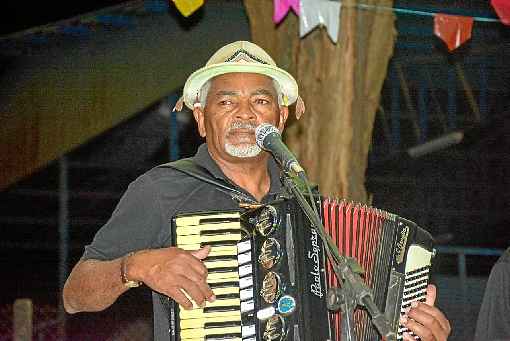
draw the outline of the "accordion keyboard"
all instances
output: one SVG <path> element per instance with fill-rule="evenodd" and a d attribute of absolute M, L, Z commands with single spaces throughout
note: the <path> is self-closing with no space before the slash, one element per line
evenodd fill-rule
<path fill-rule="evenodd" d="M 410 307 L 412 302 L 417 301 L 424 302 L 426 297 L 426 289 L 429 281 L 430 267 L 433 253 L 422 247 L 415 245 L 411 245 L 407 253 L 407 261 L 405 267 L 405 272 L 402 302 L 400 312 L 401 315 L 405 314 L 406 309 Z M 403 339 L 403 333 L 407 332 L 413 335 L 406 327 L 399 325 L 397 336 L 397 340 Z"/>
<path fill-rule="evenodd" d="M 206 302 L 204 307 L 200 307 L 194 301 L 192 310 L 186 310 L 179 306 L 176 312 L 179 316 L 177 329 L 180 341 L 216 340 L 229 341 L 255 341 L 255 323 L 252 318 L 254 307 L 253 284 L 252 248 L 250 239 L 243 240 L 243 232 L 238 211 L 231 213 L 211 213 L 187 217 L 183 216 L 176 218 L 175 222 L 176 246 L 186 250 L 196 250 L 206 245 L 211 245 L 211 250 L 204 263 L 208 271 L 207 282 L 217 298 L 214 302 Z"/>

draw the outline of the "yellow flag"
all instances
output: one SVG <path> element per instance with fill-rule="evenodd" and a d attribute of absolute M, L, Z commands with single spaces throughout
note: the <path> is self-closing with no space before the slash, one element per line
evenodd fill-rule
<path fill-rule="evenodd" d="M 187 17 L 190 15 L 203 5 L 204 1 L 205 0 L 173 0 L 176 6 L 179 11 L 183 16 Z"/>

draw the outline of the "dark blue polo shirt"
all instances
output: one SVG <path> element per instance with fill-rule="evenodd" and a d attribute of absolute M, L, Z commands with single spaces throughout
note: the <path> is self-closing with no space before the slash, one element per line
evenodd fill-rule
<path fill-rule="evenodd" d="M 193 162 L 205 169 L 215 181 L 232 188 L 231 192 L 183 173 L 165 165 L 156 167 L 142 175 L 131 183 L 119 202 L 108 222 L 98 231 L 90 245 L 86 246 L 82 259 L 112 260 L 120 257 L 132 251 L 165 247 L 172 245 L 171 240 L 171 221 L 175 214 L 216 210 L 231 210 L 239 208 L 239 200 L 256 202 L 255 198 L 247 192 L 229 180 L 211 157 L 205 143 L 199 147 L 197 154 L 192 158 Z M 168 309 L 159 293 L 153 293 L 154 321 L 154 340 L 160 341 L 169 339 Z M 270 190 L 262 202 L 273 200 L 283 189 L 279 179 L 280 171 L 275 161 L 271 157 L 268 163 L 270 178 Z"/>

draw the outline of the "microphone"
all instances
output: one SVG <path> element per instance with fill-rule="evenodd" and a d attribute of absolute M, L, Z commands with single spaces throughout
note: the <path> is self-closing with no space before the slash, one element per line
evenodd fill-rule
<path fill-rule="evenodd" d="M 283 142 L 279 130 L 269 123 L 263 123 L 256 128 L 255 133 L 257 145 L 262 149 L 271 153 L 276 160 L 282 167 L 286 171 L 292 171 L 299 175 L 304 175 L 304 169 L 299 164 L 296 158 Z"/>

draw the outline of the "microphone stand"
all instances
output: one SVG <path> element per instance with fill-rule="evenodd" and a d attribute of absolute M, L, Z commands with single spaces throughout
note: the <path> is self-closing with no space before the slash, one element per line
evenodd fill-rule
<path fill-rule="evenodd" d="M 374 301 L 372 291 L 362 280 L 359 274 L 364 271 L 354 258 L 349 257 L 345 257 L 339 254 L 338 250 L 333 243 L 330 236 L 326 233 L 320 217 L 316 213 L 303 195 L 302 191 L 298 188 L 299 184 L 298 180 L 286 170 L 284 168 L 282 178 L 284 187 L 294 195 L 303 211 L 317 231 L 322 240 L 323 244 L 336 276 L 342 283 L 342 288 L 332 288 L 328 291 L 327 298 L 327 305 L 330 310 L 341 311 L 342 317 L 342 322 L 346 324 L 342 328 L 342 340 L 355 341 L 356 339 L 354 324 L 354 309 L 359 305 L 365 308 L 368 312 L 375 327 L 380 335 L 384 337 L 386 341 L 395 341 L 396 337 L 384 315 L 378 308 Z M 304 171 L 297 174 L 309 189 L 309 182 Z"/>

